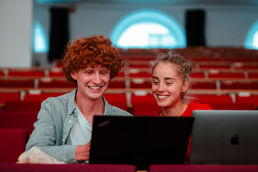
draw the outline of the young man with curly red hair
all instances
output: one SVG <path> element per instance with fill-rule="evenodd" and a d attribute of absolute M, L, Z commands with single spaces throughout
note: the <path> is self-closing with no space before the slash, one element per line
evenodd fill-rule
<path fill-rule="evenodd" d="M 109 39 L 103 36 L 93 36 L 88 38 L 81 38 L 69 44 L 63 60 L 63 69 L 66 76 L 67 80 L 75 83 L 76 89 L 71 92 L 58 97 L 49 98 L 42 102 L 41 110 L 38 115 L 38 121 L 34 124 L 35 128 L 26 146 L 26 151 L 35 146 L 40 148 L 44 152 L 58 160 L 67 163 L 85 162 L 89 159 L 90 143 L 93 118 L 94 115 L 108 115 L 131 116 L 131 114 L 109 104 L 102 95 L 108 87 L 110 80 L 117 75 L 121 68 L 121 58 Z"/>

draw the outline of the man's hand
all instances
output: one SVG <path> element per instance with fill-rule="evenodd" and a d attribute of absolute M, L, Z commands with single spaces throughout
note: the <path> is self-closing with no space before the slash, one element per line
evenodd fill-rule
<path fill-rule="evenodd" d="M 90 142 L 89 142 L 86 144 L 77 146 L 76 151 L 76 159 L 78 162 L 83 161 L 87 161 L 89 160 L 90 152 Z"/>

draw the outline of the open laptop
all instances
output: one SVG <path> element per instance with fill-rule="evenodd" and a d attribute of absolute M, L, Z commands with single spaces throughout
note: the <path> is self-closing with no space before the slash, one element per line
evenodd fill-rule
<path fill-rule="evenodd" d="M 190 117 L 181 118 L 179 117 L 140 117 L 104 116 L 94 116 L 89 164 L 130 164 L 135 165 L 138 170 L 147 170 L 150 164 L 183 164 L 193 124 L 194 118 Z"/>
<path fill-rule="evenodd" d="M 252 110 L 197 110 L 193 112 L 193 117 L 195 117 L 195 120 L 192 133 L 190 163 L 193 164 L 258 164 L 258 111 Z"/>

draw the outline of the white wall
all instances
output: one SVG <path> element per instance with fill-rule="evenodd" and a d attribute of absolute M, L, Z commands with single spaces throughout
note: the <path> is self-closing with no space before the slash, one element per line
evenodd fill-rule
<path fill-rule="evenodd" d="M 33 0 L 1 0 L 0 3 L 0 67 L 30 67 L 32 59 L 31 43 L 32 25 L 32 14 Z"/>
<path fill-rule="evenodd" d="M 81 3 L 77 8 L 76 12 L 71 14 L 71 38 L 75 38 L 83 36 L 89 36 L 95 34 L 103 34 L 109 37 L 114 27 L 120 20 L 122 18 L 132 11 L 140 9 L 154 9 L 161 10 L 177 20 L 180 25 L 185 29 L 185 14 L 186 10 L 200 8 L 206 10 L 206 42 L 208 46 L 243 46 L 248 32 L 251 27 L 255 22 L 258 18 L 258 6 L 250 7 L 252 6 L 182 6 L 156 6 L 152 5 L 146 6 L 125 5 L 107 4 L 97 4 L 91 3 L 83 4 Z"/>
<path fill-rule="evenodd" d="M 206 12 L 206 42 L 207 46 L 238 46 L 236 47 L 244 46 L 248 31 L 258 18 L 258 6 L 215 6 L 209 5 L 193 6 L 185 5 L 171 6 L 153 5 L 111 4 L 104 3 L 100 4 L 96 3 L 78 3 L 76 7 L 76 11 L 70 14 L 70 33 L 71 39 L 90 36 L 96 34 L 101 34 L 110 37 L 115 26 L 122 18 L 135 10 L 144 9 L 153 9 L 160 10 L 166 13 L 176 20 L 185 29 L 185 14 L 187 9 L 204 9 Z M 41 6 L 37 6 L 36 14 L 34 15 L 36 20 L 39 20 L 48 34 L 49 22 L 49 5 L 43 5 Z M 47 54 L 41 54 L 41 56 L 37 55 L 38 57 L 43 58 Z"/>

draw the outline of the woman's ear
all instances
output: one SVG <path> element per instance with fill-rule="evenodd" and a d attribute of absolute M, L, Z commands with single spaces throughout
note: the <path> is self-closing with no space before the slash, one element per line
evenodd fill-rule
<path fill-rule="evenodd" d="M 182 91 L 182 92 L 186 92 L 188 89 L 190 84 L 188 80 L 185 80 L 183 84 Z"/>

